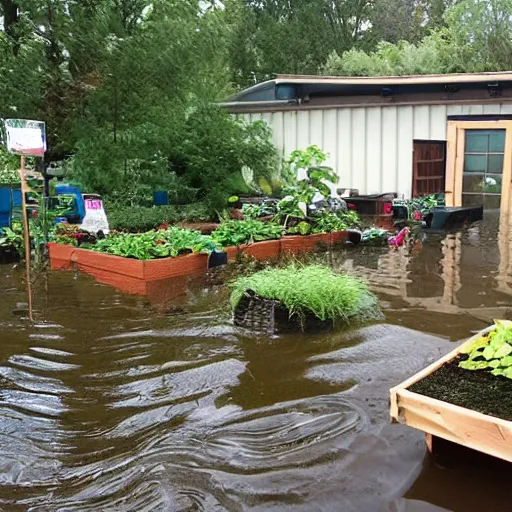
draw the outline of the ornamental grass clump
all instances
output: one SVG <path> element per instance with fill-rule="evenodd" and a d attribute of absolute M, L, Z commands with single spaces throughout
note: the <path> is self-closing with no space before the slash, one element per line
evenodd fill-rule
<path fill-rule="evenodd" d="M 321 320 L 341 320 L 346 323 L 361 322 L 380 319 L 382 315 L 377 298 L 360 279 L 345 275 L 335 274 L 329 267 L 316 264 L 302 266 L 296 263 L 283 268 L 270 268 L 257 272 L 251 276 L 238 278 L 232 284 L 231 304 L 234 310 L 246 293 L 253 293 L 265 299 L 278 300 L 289 312 L 290 318 L 295 316 L 304 317 L 311 314 Z"/>

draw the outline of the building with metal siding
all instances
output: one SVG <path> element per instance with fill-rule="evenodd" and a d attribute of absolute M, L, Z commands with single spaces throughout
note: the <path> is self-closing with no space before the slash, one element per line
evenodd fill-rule
<path fill-rule="evenodd" d="M 397 192 L 405 197 L 420 189 L 418 180 L 418 166 L 428 166 L 428 162 L 414 157 L 414 151 L 422 146 L 426 148 L 425 155 L 430 155 L 429 143 L 448 141 L 455 130 L 449 130 L 449 124 L 466 123 L 474 121 L 476 129 L 489 128 L 485 123 L 512 120 L 512 72 L 478 74 L 405 77 L 350 78 L 328 77 L 279 76 L 274 80 L 259 84 L 241 92 L 224 104 L 231 112 L 242 115 L 249 120 L 265 120 L 272 128 L 275 143 L 285 157 L 294 149 L 316 144 L 329 154 L 328 163 L 340 174 L 340 186 L 359 189 L 360 193 Z M 447 160 L 444 164 L 447 196 L 455 205 L 462 200 L 454 196 L 460 176 L 455 176 L 455 154 L 461 151 L 461 141 L 451 140 L 448 144 Z M 465 133 L 456 131 L 460 138 Z"/>

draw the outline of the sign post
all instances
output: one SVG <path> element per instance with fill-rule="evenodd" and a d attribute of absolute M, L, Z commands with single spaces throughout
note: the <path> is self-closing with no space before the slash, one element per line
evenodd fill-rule
<path fill-rule="evenodd" d="M 33 321 L 31 278 L 30 272 L 31 268 L 31 257 L 30 234 L 29 221 L 26 206 L 26 194 L 27 190 L 26 177 L 26 156 L 43 157 L 46 149 L 45 123 L 40 121 L 35 121 L 20 119 L 6 119 L 5 123 L 6 143 L 8 151 L 20 155 L 21 159 L 20 172 L 21 191 L 22 201 L 22 213 L 24 233 L 24 242 L 26 269 L 26 275 L 29 317 L 30 321 Z"/>

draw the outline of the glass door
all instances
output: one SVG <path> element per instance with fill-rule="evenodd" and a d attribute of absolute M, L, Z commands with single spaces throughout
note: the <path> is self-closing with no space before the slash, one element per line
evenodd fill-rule
<path fill-rule="evenodd" d="M 485 209 L 499 209 L 501 201 L 502 183 L 505 146 L 505 129 L 488 130 L 468 129 L 465 132 L 465 142 L 462 195 L 462 206 L 470 206 L 483 204 Z"/>

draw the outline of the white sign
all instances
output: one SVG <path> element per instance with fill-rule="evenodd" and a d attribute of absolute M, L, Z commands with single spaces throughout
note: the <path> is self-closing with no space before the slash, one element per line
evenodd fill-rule
<path fill-rule="evenodd" d="M 84 199 L 85 207 L 85 215 L 82 223 L 80 227 L 81 229 L 95 234 L 101 231 L 105 234 L 108 234 L 109 228 L 107 217 L 103 207 L 103 203 L 100 199 L 92 198 Z"/>
<path fill-rule="evenodd" d="M 7 148 L 10 152 L 26 156 L 43 157 L 46 150 L 45 131 L 45 123 L 38 121 L 31 121 L 19 119 L 9 119 L 5 121 L 6 138 Z"/>

